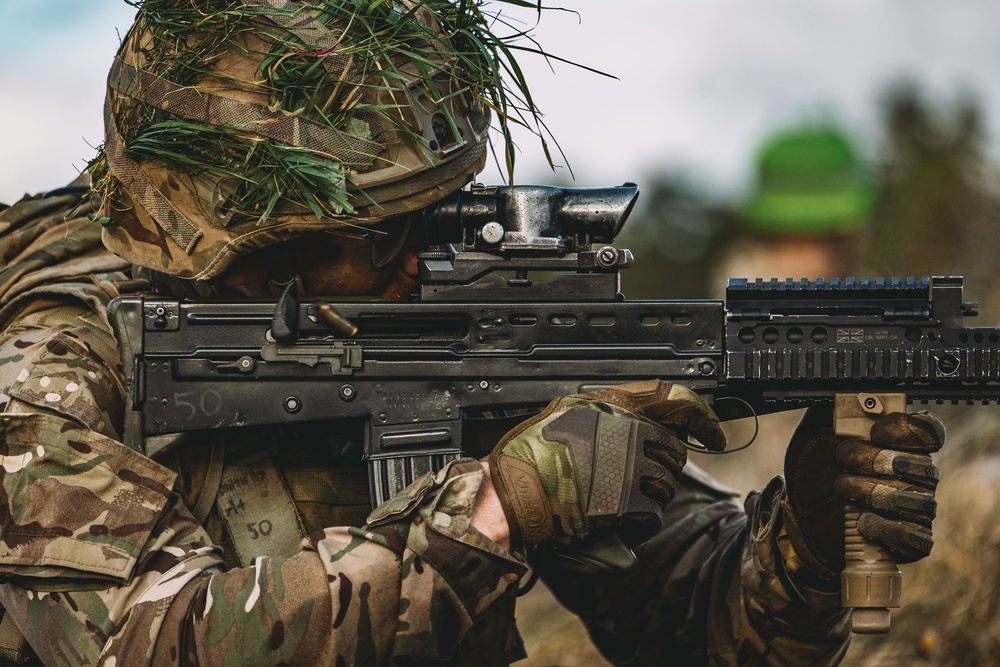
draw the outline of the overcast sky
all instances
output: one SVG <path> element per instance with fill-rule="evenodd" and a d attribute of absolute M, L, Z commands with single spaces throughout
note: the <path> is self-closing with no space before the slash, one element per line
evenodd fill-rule
<path fill-rule="evenodd" d="M 614 184 L 641 178 L 655 168 L 684 169 L 721 194 L 736 194 L 745 183 L 753 150 L 764 134 L 780 125 L 805 119 L 836 118 L 851 126 L 877 153 L 878 96 L 888 82 L 908 76 L 942 99 L 953 100 L 960 94 L 975 94 L 983 102 L 995 154 L 1000 115 L 1000 3 L 987 0 L 677 0 L 565 0 L 580 14 L 551 13 L 535 32 L 547 50 L 617 75 L 617 82 L 558 65 L 553 76 L 539 59 L 525 63 L 537 97 L 582 186 Z M 12 202 L 24 193 L 54 188 L 73 178 L 102 139 L 101 110 L 107 67 L 135 11 L 121 0 L 7 0 L 0 5 L 0 201 Z M 518 181 L 552 180 L 530 138 L 523 136 Z M 483 182 L 496 182 L 499 174 L 493 169 L 482 176 Z"/>

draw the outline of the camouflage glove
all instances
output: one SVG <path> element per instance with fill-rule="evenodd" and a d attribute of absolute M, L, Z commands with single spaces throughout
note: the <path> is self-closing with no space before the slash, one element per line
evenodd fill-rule
<path fill-rule="evenodd" d="M 568 544 L 584 540 L 597 525 L 620 526 L 624 540 L 634 543 L 650 538 L 660 527 L 660 511 L 674 496 L 678 478 L 687 458 L 683 440 L 692 435 L 708 448 L 720 452 L 725 446 L 725 437 L 714 414 L 704 400 L 688 388 L 668 382 L 653 380 L 557 399 L 541 413 L 507 434 L 490 455 L 491 476 L 510 526 L 513 544 L 528 545 L 551 541 Z"/>
<path fill-rule="evenodd" d="M 844 526 L 845 500 L 849 500 L 861 509 L 857 528 L 863 537 L 882 546 L 902 564 L 927 557 L 932 547 L 931 525 L 936 511 L 934 493 L 938 480 L 938 471 L 929 456 L 944 443 L 944 426 L 936 416 L 926 412 L 912 414 L 894 413 L 879 418 L 872 426 L 870 441 L 837 437 L 832 430 L 832 411 L 828 409 L 809 409 L 797 428 L 786 452 L 787 499 L 785 503 L 785 527 L 795 551 L 816 573 L 829 578 L 839 573 L 844 567 Z"/>

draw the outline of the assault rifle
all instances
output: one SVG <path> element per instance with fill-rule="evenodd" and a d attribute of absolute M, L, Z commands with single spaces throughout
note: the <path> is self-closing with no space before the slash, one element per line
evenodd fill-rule
<path fill-rule="evenodd" d="M 1000 397 L 1000 328 L 965 328 L 962 318 L 976 315 L 976 305 L 963 300 L 962 278 L 729 281 L 725 300 L 628 301 L 620 293 L 619 272 L 632 264 L 632 253 L 612 246 L 639 194 L 635 184 L 603 189 L 568 189 L 536 186 L 482 187 L 460 192 L 415 216 L 431 246 L 419 255 L 420 285 L 418 299 L 396 303 L 300 301 L 288 290 L 278 301 L 190 301 L 159 297 L 121 297 L 110 304 L 110 315 L 120 344 L 129 393 L 124 439 L 132 448 L 154 455 L 158 435 L 189 431 L 356 418 L 366 422 L 365 450 L 375 504 L 387 499 L 418 476 L 470 451 L 474 424 L 545 405 L 551 398 L 654 377 L 686 384 L 707 398 L 724 419 L 828 403 L 835 404 L 837 432 L 867 437 L 873 417 L 906 408 L 907 402 L 990 401 Z M 845 605 L 855 607 L 856 631 L 887 631 L 889 606 L 898 606 L 900 578 L 893 561 L 850 535 L 843 587 Z"/>

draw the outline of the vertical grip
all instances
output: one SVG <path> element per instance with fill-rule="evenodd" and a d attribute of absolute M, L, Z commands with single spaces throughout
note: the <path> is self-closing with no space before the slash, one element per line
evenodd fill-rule
<path fill-rule="evenodd" d="M 870 634 L 887 633 L 890 628 L 889 607 L 900 607 L 901 575 L 893 558 L 880 547 L 867 541 L 858 533 L 857 522 L 860 512 L 856 506 L 848 503 L 845 514 L 845 567 L 841 574 L 842 607 L 852 609 L 852 629 L 853 633 Z"/>
<path fill-rule="evenodd" d="M 887 633 L 890 627 L 889 607 L 900 607 L 901 576 L 894 559 L 880 547 L 867 541 L 858 533 L 857 524 L 860 511 L 850 502 L 845 509 L 845 567 L 841 575 L 842 607 L 852 609 L 852 632 L 864 634 Z M 852 394 L 844 393 L 835 395 L 834 430 L 840 436 L 870 439 L 872 425 L 877 418 L 891 412 L 906 412 L 906 395 L 901 393 L 870 393 Z"/>

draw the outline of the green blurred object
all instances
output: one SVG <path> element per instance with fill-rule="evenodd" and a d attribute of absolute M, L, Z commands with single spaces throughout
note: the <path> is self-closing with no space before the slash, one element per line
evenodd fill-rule
<path fill-rule="evenodd" d="M 877 189 L 874 179 L 860 159 L 854 147 L 842 131 L 830 126 L 818 126 L 794 129 L 774 135 L 761 148 L 757 157 L 757 182 L 756 189 L 744 210 L 744 224 L 749 230 L 764 234 L 784 234 L 818 236 L 835 235 L 854 231 L 864 226 L 875 202 Z"/>

